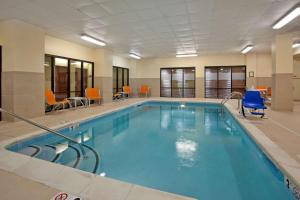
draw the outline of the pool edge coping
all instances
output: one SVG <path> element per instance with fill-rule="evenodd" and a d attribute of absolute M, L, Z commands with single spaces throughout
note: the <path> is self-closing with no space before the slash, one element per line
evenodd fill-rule
<path fill-rule="evenodd" d="M 33 131 L 33 132 L 17 137 L 4 140 L 0 142 L 0 165 L 0 169 L 14 173 L 18 175 L 38 182 L 60 190 L 64 190 L 73 194 L 78 195 L 84 198 L 90 198 L 87 192 L 94 181 L 94 179 L 100 179 L 105 182 L 115 182 L 115 185 L 120 184 L 124 184 L 129 187 L 129 191 L 124 199 L 126 199 L 134 187 L 144 188 L 146 190 L 150 190 L 154 193 L 161 193 L 172 196 L 177 199 L 194 199 L 192 198 L 183 196 L 133 184 L 93 174 L 69 167 L 35 158 L 33 158 L 10 151 L 6 149 L 6 146 L 19 141 L 47 133 L 44 131 Z M 295 184 L 298 189 L 300 188 L 300 164 L 289 155 L 274 142 L 269 138 L 248 119 L 242 117 L 237 110 L 229 103 L 224 105 L 231 114 L 240 124 L 251 138 L 276 166 L 286 176 Z M 220 104 L 220 100 L 215 99 L 211 100 L 187 99 L 175 99 L 153 98 L 149 98 L 147 99 L 142 99 L 137 102 L 135 102 L 115 108 L 109 109 L 100 113 L 94 114 L 72 121 L 72 123 L 59 124 L 50 128 L 56 129 L 62 129 L 73 123 L 77 123 L 87 121 L 131 107 L 151 101 L 181 102 L 204 103 L 215 103 Z M 77 177 L 84 181 L 88 176 L 90 180 L 90 184 L 85 185 L 79 192 L 65 186 L 55 184 L 58 180 L 52 177 L 62 172 L 67 173 L 71 176 Z M 23 168 L 36 169 L 42 168 L 41 166 L 48 168 L 42 170 L 53 172 L 52 176 L 48 176 L 48 180 L 41 174 L 42 178 L 38 178 L 36 174 L 32 174 L 25 170 L 25 174 Z"/>
<path fill-rule="evenodd" d="M 274 142 L 261 130 L 253 124 L 252 125 L 251 120 L 244 117 L 240 114 L 238 110 L 233 108 L 233 106 L 229 104 L 224 105 L 231 114 L 246 132 L 251 139 L 257 144 L 260 149 L 283 174 L 286 178 L 290 179 L 295 187 L 296 185 L 298 192 L 300 189 L 300 163 L 293 158 L 285 151 L 278 145 Z M 262 120 L 267 120 L 266 118 Z"/>
<path fill-rule="evenodd" d="M 101 183 L 109 185 L 118 190 L 118 186 L 126 187 L 127 191 L 119 191 L 123 194 L 118 194 L 118 191 L 114 190 L 110 195 L 115 196 L 113 195 L 124 196 L 121 199 L 127 200 L 131 195 L 135 196 L 134 193 L 140 193 L 141 190 L 144 193 L 160 200 L 166 199 L 193 200 L 194 198 L 147 187 L 142 186 L 130 183 L 107 177 L 102 177 L 99 175 L 66 166 L 60 164 L 47 161 L 13 152 L 6 149 L 7 146 L 20 141 L 45 134 L 48 132 L 42 130 L 38 130 L 23 135 L 1 141 L 0 144 L 0 169 L 13 173 L 20 176 L 37 182 L 59 190 L 72 193 L 73 195 L 77 195 L 85 199 L 92 199 L 99 196 L 91 193 L 99 193 L 99 191 L 91 192 L 94 182 Z M 123 106 L 123 105 L 116 108 L 109 109 L 100 113 L 94 114 L 72 121 L 72 123 L 68 122 L 49 127 L 52 129 L 62 129 L 67 127 L 72 124 L 91 120 L 131 107 L 151 101 L 160 101 L 160 100 L 148 98 L 150 99 L 142 99 L 136 102 Z M 61 183 L 62 178 L 58 175 L 66 175 L 73 178 L 79 179 L 80 185 L 74 185 L 74 182 L 65 182 Z M 109 198 L 104 190 L 102 195 L 103 195 Z"/>

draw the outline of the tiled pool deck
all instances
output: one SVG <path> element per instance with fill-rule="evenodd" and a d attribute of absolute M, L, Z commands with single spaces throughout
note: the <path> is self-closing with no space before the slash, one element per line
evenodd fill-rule
<path fill-rule="evenodd" d="M 12 142 L 44 132 L 23 122 L 16 122 L 14 123 L 0 123 L 0 193 L 6 195 L 1 195 L 1 199 L 50 199 L 53 195 L 59 191 L 65 191 L 82 197 L 89 200 L 96 199 L 115 200 L 154 199 L 158 200 L 165 199 L 191 199 L 189 198 L 180 196 L 131 184 L 92 174 L 68 167 L 33 158 L 23 155 L 7 151 L 3 148 Z M 245 119 L 236 111 L 237 103 L 235 99 L 225 104 L 235 117 L 245 128 L 253 138 L 269 156 L 273 161 L 287 176 L 296 185 L 300 186 L 300 104 L 295 104 L 295 112 L 276 112 L 271 110 L 267 111 L 267 119 L 249 118 Z M 91 118 L 135 104 L 150 100 L 163 100 L 178 101 L 178 99 L 156 98 L 149 98 L 145 99 L 128 99 L 121 101 L 109 103 L 99 106 L 94 106 L 87 108 L 81 108 L 55 112 L 45 116 L 33 119 L 36 122 L 52 128 L 57 128 L 69 125 L 71 123 L 77 122 Z M 199 99 L 180 99 L 180 101 L 219 102 L 221 100 Z"/>

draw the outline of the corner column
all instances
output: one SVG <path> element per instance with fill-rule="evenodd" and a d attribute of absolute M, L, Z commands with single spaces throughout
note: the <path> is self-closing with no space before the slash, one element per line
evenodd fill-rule
<path fill-rule="evenodd" d="M 272 46 L 272 102 L 271 106 L 273 110 L 292 111 L 293 109 L 293 84 L 292 80 L 293 74 L 293 61 L 292 38 L 292 34 L 283 34 L 281 35 L 277 35 L 274 42 Z"/>
<path fill-rule="evenodd" d="M 108 50 L 104 49 L 96 49 L 95 54 L 95 75 L 94 86 L 99 88 L 101 91 L 103 98 L 104 103 L 107 103 L 112 101 L 112 96 L 113 90 L 112 92 L 113 82 L 112 73 L 113 59 L 112 52 Z"/>
<path fill-rule="evenodd" d="M 36 117 L 44 115 L 45 104 L 44 97 L 44 48 L 45 34 L 43 30 L 35 26 L 16 20 L 8 20 L 0 23 L 0 37 L 2 45 L 3 60 L 2 71 L 2 107 L 17 114 L 30 118 Z M 16 120 L 10 116 L 3 114 L 3 120 L 10 121 Z"/>

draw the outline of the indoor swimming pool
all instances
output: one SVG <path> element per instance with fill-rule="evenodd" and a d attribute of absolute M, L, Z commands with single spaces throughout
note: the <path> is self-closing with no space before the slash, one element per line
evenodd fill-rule
<path fill-rule="evenodd" d="M 225 107 L 219 104 L 204 103 L 162 102 L 151 101 L 134 106 L 59 130 L 60 133 L 72 138 L 84 146 L 74 143 L 52 134 L 46 134 L 15 143 L 7 147 L 8 150 L 93 173 L 115 179 L 156 189 L 204 200 L 218 199 L 231 200 L 293 200 L 294 196 L 286 186 L 284 180 L 284 176 L 253 141 Z"/>

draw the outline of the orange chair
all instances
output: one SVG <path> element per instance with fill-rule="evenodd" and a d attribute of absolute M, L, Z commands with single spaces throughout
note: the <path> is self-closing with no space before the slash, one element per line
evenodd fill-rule
<path fill-rule="evenodd" d="M 55 110 L 58 106 L 62 105 L 63 109 L 65 108 L 65 104 L 69 104 L 70 108 L 71 106 L 71 104 L 69 100 L 65 99 L 61 101 L 56 101 L 55 95 L 54 94 L 51 90 L 47 89 L 45 91 L 45 98 L 46 102 L 48 105 L 53 107 L 52 110 Z"/>
<path fill-rule="evenodd" d="M 146 85 L 142 85 L 139 91 L 139 94 L 146 95 L 144 96 L 148 97 L 150 90 L 150 88 Z"/>
<path fill-rule="evenodd" d="M 267 97 L 272 97 L 272 91 L 271 87 L 268 87 L 267 90 Z"/>
<path fill-rule="evenodd" d="M 266 91 L 267 89 L 267 87 L 263 86 L 256 86 L 256 89 L 262 91 Z"/>
<path fill-rule="evenodd" d="M 88 101 L 88 103 L 89 107 L 92 100 L 95 101 L 99 101 L 99 104 L 101 104 L 102 97 L 100 93 L 100 89 L 96 88 L 86 88 L 85 91 L 85 95 Z"/>
<path fill-rule="evenodd" d="M 266 97 L 267 89 L 267 87 L 263 86 L 256 86 L 256 88 L 259 92 L 260 90 L 260 94 L 261 93 L 263 97 Z"/>
<path fill-rule="evenodd" d="M 132 96 L 132 88 L 129 86 L 123 86 L 123 90 L 124 94 L 128 96 L 128 98 L 131 94 Z"/>

